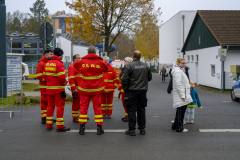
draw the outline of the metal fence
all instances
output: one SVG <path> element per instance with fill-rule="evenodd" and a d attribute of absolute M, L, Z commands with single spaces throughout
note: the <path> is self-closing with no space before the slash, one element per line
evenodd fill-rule
<path fill-rule="evenodd" d="M 150 64 L 150 66 L 151 72 L 155 73 L 159 73 L 159 65 L 154 65 Z"/>
<path fill-rule="evenodd" d="M 14 77 L 0 76 L 1 95 L 0 100 L 0 113 L 10 113 L 10 119 L 15 112 L 22 112 L 22 105 L 23 101 L 22 96 L 22 81 L 21 77 Z M 7 84 L 7 88 L 3 87 L 5 83 L 6 86 Z"/>
<path fill-rule="evenodd" d="M 238 80 L 239 80 L 239 78 L 240 72 L 224 72 L 224 81 L 223 85 L 224 83 L 223 87 L 224 91 L 226 88 L 227 90 L 232 89 L 234 83 Z"/>

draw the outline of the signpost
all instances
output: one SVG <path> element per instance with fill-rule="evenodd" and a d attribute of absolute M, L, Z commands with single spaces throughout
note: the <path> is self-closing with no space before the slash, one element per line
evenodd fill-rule
<path fill-rule="evenodd" d="M 107 56 L 107 52 L 101 52 L 101 57 L 103 57 Z"/>
<path fill-rule="evenodd" d="M 226 61 L 227 51 L 227 49 L 222 49 L 221 47 L 218 51 L 218 55 L 220 58 L 221 64 L 222 62 L 221 67 L 221 75 L 222 73 L 221 80 L 221 92 L 224 91 L 223 85 L 224 81 L 223 77 L 224 79 L 224 61 Z"/>
<path fill-rule="evenodd" d="M 0 77 L 3 77 L 1 78 L 0 79 L 0 96 L 1 98 L 5 98 L 7 97 L 6 86 L 6 78 L 5 78 L 7 74 L 6 69 L 6 9 L 5 0 L 0 0 L 0 33 L 0 57 L 1 55 L 0 62 Z"/>

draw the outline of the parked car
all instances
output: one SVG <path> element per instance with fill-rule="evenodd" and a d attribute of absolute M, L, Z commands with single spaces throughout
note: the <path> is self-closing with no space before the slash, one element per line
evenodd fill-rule
<path fill-rule="evenodd" d="M 240 99 L 240 86 L 239 73 L 238 73 L 236 77 L 233 79 L 237 81 L 233 84 L 233 85 L 231 93 L 231 97 L 233 101 L 239 101 Z"/>

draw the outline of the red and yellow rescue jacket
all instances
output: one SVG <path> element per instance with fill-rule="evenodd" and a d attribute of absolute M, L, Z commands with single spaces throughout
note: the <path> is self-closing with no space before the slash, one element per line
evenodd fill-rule
<path fill-rule="evenodd" d="M 74 67 L 75 62 L 74 62 L 69 66 L 68 71 L 68 78 L 71 89 L 71 91 L 72 91 L 78 88 L 78 82 L 80 79 L 80 74 Z"/>
<path fill-rule="evenodd" d="M 124 92 L 122 84 L 122 80 L 123 76 L 124 68 L 123 68 L 120 74 L 120 83 L 121 81 L 119 88 L 118 86 L 118 90 L 121 90 L 122 95 Z"/>
<path fill-rule="evenodd" d="M 40 85 L 39 87 L 42 94 L 46 94 L 46 81 L 44 77 L 44 71 L 46 63 L 50 60 L 46 59 L 48 58 L 42 57 L 42 60 L 40 60 L 37 66 L 36 75 L 37 75 L 37 79 L 39 79 L 39 85 Z"/>
<path fill-rule="evenodd" d="M 54 55 L 51 60 L 47 62 L 45 67 L 44 74 L 46 80 L 47 86 L 47 94 L 50 95 L 54 95 L 59 93 L 63 91 L 65 91 L 65 86 L 67 83 L 67 81 L 65 77 L 65 74 L 63 62 L 61 60 L 58 56 Z"/>
<path fill-rule="evenodd" d="M 95 95 L 100 94 L 102 93 L 104 89 L 104 85 L 103 72 L 109 71 L 107 65 L 103 62 L 102 58 L 97 55 L 93 53 L 89 53 L 89 54 L 85 56 L 80 60 L 74 64 L 74 68 L 80 73 L 80 79 L 78 83 L 78 88 L 81 94 L 88 95 Z"/>
<path fill-rule="evenodd" d="M 116 73 L 116 72 L 113 67 L 109 64 L 105 62 L 104 62 L 107 66 L 108 67 L 108 71 L 103 73 L 104 81 L 105 88 L 104 91 L 106 93 L 110 92 L 114 92 L 114 89 L 118 87 L 119 81 L 119 79 Z"/>

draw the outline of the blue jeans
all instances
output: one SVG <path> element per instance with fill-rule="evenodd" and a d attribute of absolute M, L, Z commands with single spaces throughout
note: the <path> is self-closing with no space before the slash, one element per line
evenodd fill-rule
<path fill-rule="evenodd" d="M 185 119 L 188 120 L 193 120 L 194 118 L 194 113 L 195 107 L 187 107 L 186 114 L 185 115 Z"/>

